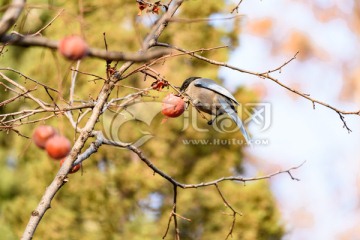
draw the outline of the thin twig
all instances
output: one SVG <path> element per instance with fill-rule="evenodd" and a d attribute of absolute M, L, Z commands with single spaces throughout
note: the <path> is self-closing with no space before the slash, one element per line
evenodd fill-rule
<path fill-rule="evenodd" d="M 19 121 L 21 122 L 17 124 L 15 123 L 11 124 L 11 126 L 12 128 L 25 125 L 30 124 L 38 123 L 39 122 L 43 122 L 47 120 L 57 116 L 56 114 L 50 114 L 52 115 L 48 115 L 48 116 L 33 120 L 27 121 Z"/>
<path fill-rule="evenodd" d="M 48 89 L 58 93 L 58 90 L 55 89 L 40 82 L 35 80 L 35 79 L 29 77 L 25 75 L 19 71 L 11 68 L 10 67 L 6 67 L 4 68 L 0 68 L 0 70 L 9 71 L 16 73 L 23 77 L 27 80 L 29 80 L 37 84 L 38 85 L 42 86 L 46 89 Z"/>
<path fill-rule="evenodd" d="M 243 1 L 244 0 L 240 0 L 236 7 L 232 9 L 231 14 L 235 12 L 235 10 L 237 14 L 238 12 L 238 8 L 239 10 L 240 5 Z"/>
<path fill-rule="evenodd" d="M 29 117 L 36 114 L 46 112 L 55 113 L 56 115 L 65 113 L 65 112 L 73 110 L 87 109 L 88 108 L 92 109 L 95 105 L 95 103 L 88 103 L 86 104 L 78 105 L 78 106 L 59 108 L 55 108 L 37 109 L 21 110 L 21 111 L 4 114 L 0 114 L 0 118 L 4 118 L 13 117 L 20 115 L 19 117 L 7 120 L 8 121 L 3 120 L 2 119 L 1 124 L 8 124 L 16 122 Z"/>
<path fill-rule="evenodd" d="M 129 53 L 114 51 L 107 51 L 103 49 L 95 48 L 89 48 L 87 57 L 100 58 L 98 59 L 117 61 L 145 62 L 150 60 L 155 59 L 168 54 L 170 50 L 166 49 L 162 49 L 140 53 Z M 55 50 L 58 48 L 58 41 L 48 39 L 48 38 L 40 36 L 22 35 L 12 33 L 6 35 L 0 36 L 0 42 L 7 44 L 26 47 L 32 46 L 33 47 L 38 46 L 43 48 L 47 48 Z"/>
<path fill-rule="evenodd" d="M 178 53 L 174 54 L 175 53 L 170 53 L 161 57 L 153 59 L 153 60 L 148 63 L 146 63 L 133 70 L 129 73 L 124 76 L 124 78 L 126 78 L 132 75 L 137 72 L 139 72 L 146 69 L 151 66 L 159 62 L 167 59 L 170 58 L 186 55 L 190 55 L 194 54 L 198 52 L 202 52 L 216 50 L 224 48 L 228 48 L 228 46 L 226 44 L 225 46 L 221 46 L 209 48 L 203 48 L 191 51 L 186 51 L 182 53 Z"/>
<path fill-rule="evenodd" d="M 214 184 L 216 188 L 224 203 L 227 207 L 231 209 L 231 211 L 242 216 L 242 213 L 239 212 L 234 209 L 228 202 L 225 198 L 220 189 L 217 183 L 215 184 Z"/>
<path fill-rule="evenodd" d="M 174 205 L 172 213 L 174 221 L 175 234 L 175 238 L 176 240 L 180 240 L 180 232 L 178 226 L 177 215 L 176 211 L 177 213 L 177 186 L 175 185 L 173 185 L 173 189 L 174 193 L 173 198 L 173 207 Z"/>
<path fill-rule="evenodd" d="M 345 127 L 348 132 L 351 132 L 351 129 L 347 125 L 343 115 L 356 115 L 360 116 L 360 110 L 353 111 L 349 111 L 341 110 L 325 102 L 312 98 L 311 98 L 309 94 L 301 93 L 301 92 L 290 87 L 281 82 L 277 79 L 273 77 L 268 74 L 269 71 L 261 73 L 254 72 L 236 67 L 237 66 L 230 65 L 226 63 L 213 60 L 202 56 L 195 53 L 187 53 L 191 56 L 196 58 L 207 62 L 214 65 L 221 66 L 240 72 L 252 75 L 257 76 L 263 79 L 268 79 L 274 82 L 284 88 L 308 100 L 312 102 L 314 107 L 315 103 L 321 105 L 330 109 L 334 111 L 340 115 L 340 118 L 344 125 L 344 129 Z M 188 51 L 178 47 L 176 47 L 166 43 L 158 43 L 155 45 L 169 48 L 169 47 L 177 50 L 186 54 Z M 286 64 L 290 62 L 293 59 L 290 59 Z M 285 64 L 283 64 L 277 69 L 279 69 Z"/>
<path fill-rule="evenodd" d="M 266 71 L 268 72 L 261 73 L 261 75 L 269 74 L 277 71 L 281 71 L 282 68 L 287 65 L 292 61 L 296 59 L 296 58 L 299 53 L 299 51 L 297 51 L 293 57 L 284 63 L 280 66 L 272 70 Z"/>
<path fill-rule="evenodd" d="M 81 61 L 79 60 L 78 59 L 75 70 L 73 72 L 72 70 L 71 79 L 70 93 L 69 100 L 69 105 L 72 106 L 74 98 L 75 84 L 77 77 L 77 75 L 80 64 Z"/>
<path fill-rule="evenodd" d="M 65 9 L 60 9 L 60 10 L 56 16 L 48 23 L 43 27 L 36 32 L 30 35 L 34 36 L 38 35 L 44 30 L 48 27 L 61 15 L 64 10 Z"/>
<path fill-rule="evenodd" d="M 170 226 L 172 219 L 173 214 L 173 210 L 172 210 L 169 216 L 169 221 L 168 219 L 167 227 L 163 236 L 162 239 L 165 239 L 167 235 L 170 228 Z M 175 207 L 173 204 L 173 209 Z"/>
<path fill-rule="evenodd" d="M 298 165 L 290 168 L 286 170 L 280 170 L 277 172 L 262 176 L 258 177 L 246 178 L 239 176 L 235 176 L 223 177 L 212 181 L 195 184 L 189 184 L 181 183 L 177 181 L 155 166 L 144 154 L 141 150 L 133 145 L 115 141 L 110 140 L 104 138 L 104 144 L 128 149 L 135 153 L 144 163 L 156 173 L 174 185 L 183 189 L 192 188 L 198 188 L 210 186 L 217 184 L 224 181 L 236 181 L 246 183 L 246 182 L 263 180 L 272 178 L 278 175 L 284 174 L 285 173 L 290 174 L 292 180 L 296 180 L 299 181 L 299 179 L 295 178 L 291 175 L 291 171 L 295 170 L 299 168 L 304 165 L 306 161 L 305 161 Z"/>
<path fill-rule="evenodd" d="M 44 102 L 37 98 L 32 95 L 31 93 L 27 92 L 28 90 L 26 88 L 19 84 L 15 81 L 11 79 L 2 73 L 0 71 L 0 76 L 5 80 L 19 89 L 23 91 L 24 95 L 24 97 L 27 97 L 31 99 L 38 104 L 41 108 L 45 109 L 47 108 L 44 104 Z"/>
<path fill-rule="evenodd" d="M 0 21 L 0 36 L 2 35 L 10 29 L 19 17 L 26 3 L 26 1 L 24 0 L 13 0 L 12 2 L 8 7 L 4 14 L 2 14 Z"/>
<path fill-rule="evenodd" d="M 4 102 L 0 102 L 0 107 L 8 104 L 22 97 L 28 93 L 29 93 L 36 90 L 36 88 L 32 89 L 29 89 L 25 92 L 21 93 L 17 93 L 17 95 L 13 97 L 3 101 Z M 6 89 L 11 89 L 12 91 L 12 89 L 8 87 L 4 84 L 0 82 L 0 85 L 6 86 Z"/>
<path fill-rule="evenodd" d="M 240 214 L 238 215 L 242 216 L 242 213 L 239 212 L 234 209 L 228 202 L 225 198 L 220 189 L 218 185 L 219 184 L 215 184 L 215 186 L 224 203 L 233 213 L 232 215 L 233 217 L 232 225 L 231 226 L 229 232 L 226 237 L 225 240 L 229 238 L 231 236 L 232 238 L 232 235 L 236 221 L 236 214 Z"/>
<path fill-rule="evenodd" d="M 172 18 L 170 21 L 170 22 L 175 23 L 191 23 L 204 22 L 217 21 L 215 22 L 222 21 L 230 20 L 234 19 L 244 17 L 244 15 L 236 15 L 234 16 L 218 18 L 197 18 L 193 19 L 189 18 Z"/>
<path fill-rule="evenodd" d="M 100 80 L 98 79 L 100 79 L 104 81 L 108 80 L 107 79 L 95 74 L 84 72 L 77 69 L 71 68 L 72 71 L 75 71 L 79 73 L 84 75 L 91 76 L 95 77 L 96 79 L 90 81 Z"/>

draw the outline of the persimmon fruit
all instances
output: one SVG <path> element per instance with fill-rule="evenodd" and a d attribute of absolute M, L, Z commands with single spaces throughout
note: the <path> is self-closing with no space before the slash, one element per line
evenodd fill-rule
<path fill-rule="evenodd" d="M 45 149 L 47 151 L 48 155 L 54 159 L 60 159 L 66 157 L 69 153 L 71 149 L 71 144 L 69 140 L 64 136 L 59 135 L 55 135 L 46 142 Z"/>
<path fill-rule="evenodd" d="M 162 114 L 168 117 L 173 118 L 180 116 L 185 110 L 185 104 L 184 100 L 180 97 L 176 96 L 173 94 L 169 94 L 163 99 L 162 104 Z"/>
<path fill-rule="evenodd" d="M 89 49 L 88 45 L 85 40 L 82 37 L 74 35 L 72 36 L 67 36 L 60 40 L 58 48 L 59 52 L 66 58 L 70 60 L 78 60 L 83 58 L 89 53 Z"/>
<path fill-rule="evenodd" d="M 47 141 L 56 134 L 56 130 L 52 126 L 46 125 L 40 125 L 35 129 L 33 133 L 32 138 L 34 142 L 39 148 L 44 149 Z"/>

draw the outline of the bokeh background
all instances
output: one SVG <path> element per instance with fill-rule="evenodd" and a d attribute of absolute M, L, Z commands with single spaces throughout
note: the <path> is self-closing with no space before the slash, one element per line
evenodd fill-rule
<path fill-rule="evenodd" d="M 222 81 L 241 103 L 265 102 L 271 105 L 271 127 L 261 133 L 253 123 L 248 126 L 254 139 L 268 139 L 269 143 L 251 148 L 235 145 L 212 145 L 184 144 L 184 140 L 243 139 L 240 133 L 199 132 L 192 128 L 182 131 L 184 118 L 172 119 L 161 125 L 163 117 L 159 114 L 150 125 L 134 121 L 119 128 L 119 138 L 131 142 L 147 131 L 155 136 L 140 148 L 155 165 L 179 181 L 186 183 L 198 183 L 236 174 L 251 177 L 260 176 L 306 163 L 291 173 L 302 181 L 293 181 L 286 173 L 267 180 L 244 184 L 228 182 L 219 185 L 228 202 L 245 216 L 237 218 L 232 239 L 357 239 L 360 235 L 360 201 L 359 157 L 360 131 L 359 116 L 344 116 L 352 132 L 348 133 L 336 112 L 318 105 L 313 109 L 312 103 L 282 88 L 269 80 L 223 68 L 186 56 L 166 60 L 153 67 L 177 87 L 189 76 L 202 76 Z M 170 23 L 159 40 L 190 50 L 228 45 L 229 48 L 200 52 L 203 56 L 255 72 L 262 72 L 276 68 L 294 56 L 299 51 L 298 57 L 273 75 L 285 84 L 342 110 L 359 110 L 360 97 L 360 55 L 359 47 L 360 3 L 356 0 L 308 0 L 242 1 L 236 18 L 228 18 L 237 1 L 215 1 L 195 0 L 185 2 L 176 16 L 181 20 Z M 53 200 L 51 209 L 46 213 L 35 235 L 35 239 L 159 239 L 165 232 L 172 206 L 172 186 L 145 166 L 135 155 L 126 150 L 103 146 L 97 153 L 84 162 L 82 173 L 74 174 Z M 104 31 L 110 49 L 127 52 L 136 51 L 141 47 L 141 40 L 159 16 L 145 11 L 139 17 L 136 1 L 39 1 L 27 1 L 27 6 L 13 30 L 25 34 L 36 32 L 64 9 L 60 16 L 42 32 L 43 36 L 56 40 L 71 34 L 82 35 L 91 46 L 104 48 Z M 21 137 L 14 133 L 2 131 L 0 135 L 0 235 L 2 239 L 18 239 L 45 189 L 57 172 L 59 165 L 33 144 L 32 140 Z M 24 48 L 7 46 L 0 57 L 1 72 L 30 89 L 36 87 L 33 83 L 4 68 L 8 66 L 60 91 L 52 96 L 58 105 L 65 106 L 69 97 L 71 70 L 77 64 L 65 60 L 55 51 L 39 48 Z M 178 213 L 192 221 L 178 220 L 182 239 L 225 239 L 232 223 L 231 212 L 224 205 L 216 189 L 212 188 L 178 190 Z M 79 74 L 76 82 L 75 99 L 81 101 L 92 101 L 101 88 L 102 82 L 89 75 Z M 40 124 L 52 125 L 74 142 L 75 134 L 67 119 L 60 115 L 37 123 L 14 127 L 26 136 L 31 136 L 33 129 Z M 143 74 L 135 74 L 121 82 L 110 98 L 122 96 L 135 92 L 133 87 L 142 88 L 151 86 L 151 80 L 144 81 Z M 85 58 L 80 65 L 80 71 L 105 77 L 105 61 Z M 33 108 L 37 105 L 25 98 L 0 108 L 0 114 Z M 140 101 L 159 101 L 172 90 L 165 89 L 161 92 L 152 91 Z M 32 93 L 45 101 L 50 101 L 47 93 L 41 87 Z M 0 87 L 0 102 L 14 96 Z M 206 121 L 198 117 L 197 125 L 208 129 Z M 49 116 L 42 113 L 27 120 L 32 121 Z M 209 18 L 209 21 L 183 21 L 183 19 Z M 10 1 L 0 1 L 3 10 Z M 167 239 L 175 237 L 171 227 Z M 103 130 L 101 118 L 96 130 Z M 85 117 L 79 124 L 87 122 Z"/>
<path fill-rule="evenodd" d="M 300 182 L 289 181 L 285 175 L 271 180 L 271 188 L 276 198 L 288 231 L 283 239 L 358 239 L 360 235 L 360 160 L 359 156 L 360 136 L 360 126 L 358 116 L 347 115 L 345 119 L 352 132 L 348 134 L 336 112 L 318 105 L 313 110 L 312 103 L 280 87 L 273 82 L 236 73 L 222 68 L 219 74 L 226 79 L 225 84 L 229 87 L 234 87 L 242 84 L 258 90 L 264 102 L 272 103 L 272 124 L 269 130 L 255 136 L 270 139 L 270 145 L 249 150 L 249 160 L 256 171 L 269 172 L 294 166 L 306 160 L 305 164 L 294 174 L 300 178 Z M 242 68 L 262 72 L 275 68 L 288 60 L 299 50 L 298 58 L 286 66 L 276 75 L 280 81 L 291 87 L 342 110 L 351 111 L 359 110 L 360 82 L 360 2 L 355 0 L 335 1 L 310 0 L 298 1 L 279 0 L 273 1 L 243 2 L 239 13 L 244 14 L 242 23 L 244 28 L 240 38 L 240 46 L 232 54 L 229 62 Z"/>

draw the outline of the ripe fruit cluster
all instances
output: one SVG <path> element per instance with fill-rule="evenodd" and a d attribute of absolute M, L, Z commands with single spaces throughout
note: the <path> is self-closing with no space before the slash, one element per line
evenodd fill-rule
<path fill-rule="evenodd" d="M 66 157 L 70 152 L 71 148 L 71 143 L 65 136 L 59 135 L 55 129 L 51 126 L 45 125 L 41 125 L 36 128 L 33 133 L 32 138 L 34 142 L 40 149 L 44 149 L 50 157 L 56 160 L 60 160 L 60 167 L 63 163 L 65 161 Z M 81 168 L 81 164 L 77 164 L 71 169 L 69 173 L 75 173 Z"/>

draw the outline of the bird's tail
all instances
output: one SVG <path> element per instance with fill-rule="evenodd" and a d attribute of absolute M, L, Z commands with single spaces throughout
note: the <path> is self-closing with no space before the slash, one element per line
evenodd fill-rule
<path fill-rule="evenodd" d="M 238 128 L 239 128 L 245 139 L 248 144 L 251 145 L 251 139 L 248 134 L 244 126 L 244 125 L 234 109 L 232 109 L 230 104 L 225 100 L 223 99 L 219 99 L 219 101 L 222 107 L 225 111 L 231 118 L 236 124 Z"/>

